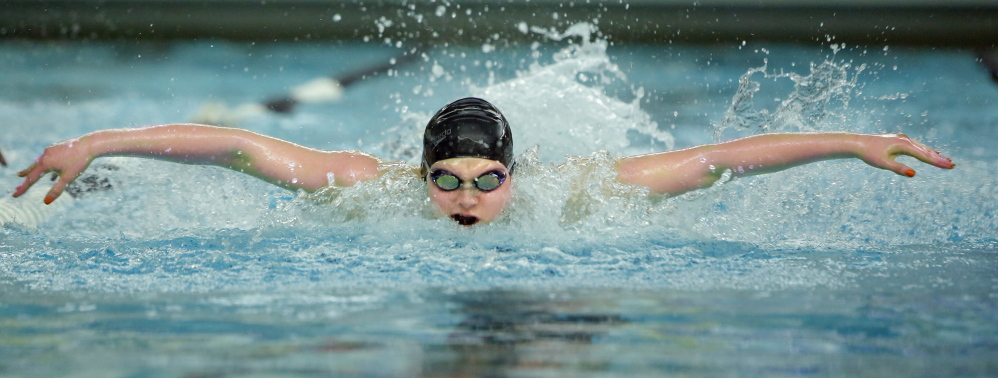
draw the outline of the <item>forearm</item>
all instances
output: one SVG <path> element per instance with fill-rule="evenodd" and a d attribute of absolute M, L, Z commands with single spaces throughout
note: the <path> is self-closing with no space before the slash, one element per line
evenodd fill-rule
<path fill-rule="evenodd" d="M 849 133 L 796 133 L 792 134 L 767 134 L 748 137 L 720 143 L 661 153 L 622 158 L 617 161 L 618 179 L 622 182 L 650 187 L 653 192 L 676 195 L 689 191 L 708 187 L 718 180 L 724 172 L 729 170 L 733 176 L 743 176 L 773 172 L 816 161 L 839 158 L 858 157 L 863 146 L 862 138 L 873 138 L 878 137 Z"/>
<path fill-rule="evenodd" d="M 818 161 L 834 159 L 859 157 L 863 148 L 862 138 L 874 138 L 878 136 L 847 133 L 783 133 L 758 135 L 706 146 L 706 150 L 703 155 L 716 169 L 730 170 L 735 177 L 774 172 Z"/>
<path fill-rule="evenodd" d="M 247 137 L 264 137 L 244 130 L 199 125 L 181 124 L 166 125 L 137 128 L 103 130 L 94 132 L 66 142 L 71 146 L 78 142 L 82 148 L 86 148 L 91 160 L 103 156 L 124 156 L 153 158 L 191 164 L 210 164 L 226 166 L 235 162 L 245 148 Z"/>

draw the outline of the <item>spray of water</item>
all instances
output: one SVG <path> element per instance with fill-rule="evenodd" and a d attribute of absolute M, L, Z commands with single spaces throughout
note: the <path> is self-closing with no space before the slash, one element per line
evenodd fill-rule
<path fill-rule="evenodd" d="M 792 73 L 768 74 L 766 66 L 751 69 L 738 79 L 738 88 L 722 121 L 715 125 L 714 138 L 715 142 L 721 141 L 723 131 L 728 128 L 755 133 L 791 131 L 814 131 L 831 129 L 848 119 L 848 105 L 853 96 L 853 90 L 857 85 L 857 80 L 866 67 L 862 65 L 854 69 L 850 64 L 825 61 L 819 64 L 812 63 L 808 75 Z M 771 80 L 788 79 L 794 83 L 792 92 L 773 110 L 757 108 L 753 98 L 762 85 L 752 78 L 758 75 Z"/>

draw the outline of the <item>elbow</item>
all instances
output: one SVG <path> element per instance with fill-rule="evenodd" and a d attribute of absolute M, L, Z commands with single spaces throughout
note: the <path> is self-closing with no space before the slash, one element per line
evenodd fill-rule
<path fill-rule="evenodd" d="M 354 151 L 347 151 L 345 152 L 335 152 L 334 155 L 338 155 L 334 166 L 330 167 L 327 176 L 328 184 L 345 187 L 353 186 L 361 182 L 373 180 L 381 176 L 382 170 L 382 162 L 370 155 Z"/>
<path fill-rule="evenodd" d="M 651 190 L 652 193 L 659 194 L 663 194 L 671 196 L 677 196 L 689 192 L 708 188 L 714 185 L 720 178 L 720 176 L 708 175 L 694 178 L 673 180 L 670 182 L 661 182 L 656 185 L 647 185 Z"/>
<path fill-rule="evenodd" d="M 727 168 L 723 163 L 725 156 L 718 156 L 713 146 L 708 145 L 695 148 L 654 155 L 623 159 L 617 162 L 617 180 L 623 183 L 644 186 L 650 188 L 652 193 L 674 195 L 682 194 L 687 192 L 710 187 L 720 179 Z"/>
<path fill-rule="evenodd" d="M 617 177 L 618 181 L 627 184 L 637 185 L 647 187 L 654 194 L 663 194 L 671 196 L 675 196 L 696 190 L 708 188 L 715 184 L 722 176 L 718 174 L 712 174 L 676 175 L 674 171 L 672 175 L 657 173 L 647 173 L 642 175 L 630 174 L 624 174 L 622 171 Z"/>
<path fill-rule="evenodd" d="M 236 170 L 245 171 L 251 169 L 253 164 L 253 160 L 250 154 L 245 153 L 239 149 L 235 149 L 228 152 L 225 156 L 226 161 L 225 162 L 230 168 Z"/>

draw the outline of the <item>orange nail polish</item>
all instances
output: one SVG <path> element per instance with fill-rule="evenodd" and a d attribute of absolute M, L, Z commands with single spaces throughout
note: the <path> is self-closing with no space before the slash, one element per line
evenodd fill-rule
<path fill-rule="evenodd" d="M 54 200 L 54 198 L 50 196 L 46 196 L 44 199 L 44 203 L 47 205 L 52 203 Z"/>
<path fill-rule="evenodd" d="M 915 175 L 915 171 L 911 169 L 909 169 L 904 173 L 909 177 L 914 177 Z"/>

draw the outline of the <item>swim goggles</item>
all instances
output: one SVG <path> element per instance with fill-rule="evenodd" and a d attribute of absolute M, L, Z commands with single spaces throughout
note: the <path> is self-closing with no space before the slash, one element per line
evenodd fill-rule
<path fill-rule="evenodd" d="M 499 170 L 493 170 L 485 173 L 474 179 L 471 184 L 480 191 L 487 192 L 494 190 L 501 186 L 507 178 L 507 174 Z M 461 179 L 452 173 L 442 169 L 437 169 L 430 173 L 430 178 L 437 187 L 444 191 L 452 191 L 457 189 L 462 186 Z"/>

